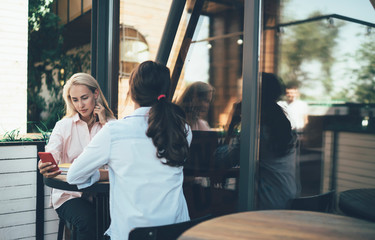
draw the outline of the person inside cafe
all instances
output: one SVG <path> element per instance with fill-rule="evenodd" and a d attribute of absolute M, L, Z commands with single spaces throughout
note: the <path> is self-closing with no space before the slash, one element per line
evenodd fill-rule
<path fill-rule="evenodd" d="M 110 188 L 110 210 L 111 224 L 105 234 L 110 236 L 111 240 L 128 239 L 129 232 L 136 227 L 141 227 L 176 223 L 190 220 L 187 204 L 182 190 L 183 178 L 183 166 L 188 156 L 189 147 L 192 137 L 190 128 L 186 121 L 185 114 L 181 108 L 169 101 L 168 95 L 170 91 L 170 71 L 166 66 L 152 61 L 147 61 L 142 63 L 132 72 L 129 80 L 130 90 L 130 95 L 135 104 L 136 108 L 132 114 L 120 120 L 106 124 L 74 162 L 68 171 L 67 178 L 68 183 L 77 185 L 81 188 L 87 187 L 106 176 L 98 170 L 103 164 L 108 164 Z"/>
<path fill-rule="evenodd" d="M 288 209 L 289 201 L 297 196 L 296 163 L 296 152 L 295 147 L 296 139 L 295 132 L 292 130 L 290 122 L 283 110 L 277 103 L 277 101 L 281 95 L 282 91 L 282 87 L 281 80 L 276 75 L 269 73 L 262 73 L 261 102 L 260 135 L 259 166 L 259 184 L 257 196 L 258 209 L 264 210 L 269 209 Z M 218 148 L 215 154 L 218 161 L 224 162 L 233 167 L 239 165 L 240 159 L 240 139 L 237 135 L 233 135 L 232 131 L 228 131 L 227 138 L 232 138 L 232 140 L 225 141 L 223 145 Z M 241 124 L 241 102 L 233 104 L 233 115 L 230 123 L 236 126 Z M 238 141 L 233 141 L 234 137 Z"/>
<path fill-rule="evenodd" d="M 300 94 L 298 86 L 298 84 L 293 82 L 291 82 L 286 85 L 285 94 L 285 98 L 287 98 L 283 101 L 279 101 L 278 103 L 286 112 L 288 117 L 291 122 L 292 128 L 293 129 L 298 133 L 302 133 L 305 127 L 308 123 L 308 104 L 300 99 Z"/>
<path fill-rule="evenodd" d="M 58 164 L 65 163 L 72 163 L 82 152 L 84 148 L 107 122 L 115 118 L 100 88 L 98 83 L 91 75 L 84 73 L 76 73 L 67 81 L 63 89 L 63 98 L 65 102 L 66 113 L 63 119 L 57 122 L 53 130 L 48 143 L 45 148 L 46 153 L 50 151 Z M 61 219 L 71 223 L 75 227 L 78 239 L 95 239 L 95 212 L 93 204 L 90 201 L 90 197 L 84 195 L 80 192 L 72 192 L 56 189 L 52 189 L 51 198 L 52 205 Z M 49 172 L 54 166 L 49 163 L 43 163 L 39 161 L 38 166 L 40 173 L 47 178 L 55 177 L 61 173 L 61 171 Z"/>
<path fill-rule="evenodd" d="M 283 110 L 276 102 L 282 94 L 282 87 L 281 80 L 276 75 L 269 73 L 262 73 L 260 134 L 259 169 L 258 209 L 287 209 L 289 201 L 297 196 L 296 163 L 296 135 L 292 130 L 290 122 Z"/>
<path fill-rule="evenodd" d="M 211 129 L 207 121 L 205 120 L 207 116 L 209 109 L 211 103 L 213 98 L 214 88 L 209 84 L 201 81 L 197 81 L 189 85 L 185 90 L 179 99 L 178 98 L 177 104 L 185 111 L 187 120 L 192 129 L 192 130 L 205 131 L 210 131 Z"/>

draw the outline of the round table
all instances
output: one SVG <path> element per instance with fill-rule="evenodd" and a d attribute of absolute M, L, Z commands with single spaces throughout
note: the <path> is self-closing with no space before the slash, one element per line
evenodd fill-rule
<path fill-rule="evenodd" d="M 311 239 L 362 239 L 375 239 L 375 223 L 349 217 L 331 214 L 306 211 L 276 210 L 270 210 L 266 211 L 253 211 L 237 213 L 215 218 L 199 224 L 183 233 L 178 239 L 185 240 L 206 240 L 211 239 L 219 240 L 234 239 L 238 240 L 245 239 L 304 239 L 302 240 Z"/>
<path fill-rule="evenodd" d="M 365 188 L 363 189 L 353 189 L 341 192 L 339 198 L 339 207 L 341 211 L 350 216 L 361 218 L 366 220 L 375 221 L 375 188 Z"/>
<path fill-rule="evenodd" d="M 72 191 L 86 192 L 99 193 L 108 193 L 109 191 L 109 181 L 102 181 L 94 183 L 93 185 L 87 188 L 82 189 L 78 189 L 76 185 L 72 185 L 68 183 L 67 184 L 66 175 L 60 174 L 53 178 L 43 178 L 44 184 L 50 187 L 63 190 Z"/>
<path fill-rule="evenodd" d="M 87 188 L 82 189 L 78 189 L 76 185 L 72 185 L 66 182 L 66 175 L 61 174 L 53 178 L 47 178 L 43 177 L 44 184 L 52 188 L 69 191 L 77 191 L 85 193 L 89 193 L 94 195 L 94 198 L 96 210 L 96 221 L 97 235 L 97 239 L 105 239 L 104 233 L 108 228 L 110 224 L 109 201 L 109 185 L 110 187 L 109 181 L 104 181 L 98 182 L 94 184 Z"/>

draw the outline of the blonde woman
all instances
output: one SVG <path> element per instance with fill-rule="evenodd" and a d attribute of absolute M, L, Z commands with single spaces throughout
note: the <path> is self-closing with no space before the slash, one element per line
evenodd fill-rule
<path fill-rule="evenodd" d="M 210 126 L 204 118 L 206 118 L 211 102 L 213 97 L 214 89 L 211 85 L 200 81 L 198 81 L 193 83 L 187 87 L 182 95 L 176 103 L 184 110 L 186 114 L 186 118 L 192 130 L 206 131 L 210 131 Z"/>
<path fill-rule="evenodd" d="M 75 73 L 66 83 L 63 90 L 63 97 L 65 102 L 66 114 L 63 119 L 57 122 L 50 137 L 49 141 L 45 149 L 46 152 L 51 152 L 58 164 L 63 163 L 71 163 L 80 155 L 91 140 L 108 121 L 115 119 L 101 90 L 97 81 L 91 75 L 84 73 Z M 95 212 L 92 203 L 82 196 L 82 192 L 70 192 L 56 189 L 52 189 L 51 199 L 52 205 L 60 217 L 74 225 L 77 232 L 78 239 L 95 239 Z M 48 163 L 43 163 L 39 162 L 38 167 L 42 175 L 47 178 L 54 177 L 62 172 L 59 171 L 51 172 L 48 171 L 54 167 Z M 107 172 L 103 171 L 102 178 L 108 178 Z"/>

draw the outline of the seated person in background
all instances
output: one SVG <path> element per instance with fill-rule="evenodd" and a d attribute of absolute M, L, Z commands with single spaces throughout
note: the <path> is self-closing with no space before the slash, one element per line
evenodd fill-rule
<path fill-rule="evenodd" d="M 53 130 L 48 143 L 44 151 L 51 152 L 58 164 L 65 163 L 72 163 L 82 152 L 84 148 L 90 141 L 108 121 L 115 118 L 106 101 L 97 81 L 91 75 L 84 73 L 75 73 L 66 83 L 63 90 L 63 96 L 66 108 L 66 114 L 63 119 L 57 122 Z M 90 240 L 95 238 L 95 209 L 92 203 L 79 192 L 71 192 L 52 188 L 51 199 L 53 207 L 61 218 L 75 226 L 78 239 L 86 239 Z M 39 160 L 38 167 L 41 174 L 48 178 L 57 176 L 61 172 L 47 172 L 54 167 L 47 163 L 43 163 Z"/>
<path fill-rule="evenodd" d="M 182 187 L 183 181 L 183 165 L 188 157 L 189 147 L 192 137 L 191 131 L 185 119 L 185 114 L 182 109 L 168 100 L 168 94 L 170 90 L 170 73 L 168 68 L 161 64 L 150 61 L 146 61 L 140 64 L 132 73 L 129 81 L 131 97 L 135 103 L 136 109 L 132 114 L 120 120 L 107 124 L 95 137 L 71 166 L 67 175 L 67 181 L 71 184 L 77 184 L 79 188 L 87 187 L 100 180 L 101 174 L 98 170 L 102 165 L 108 164 L 110 185 L 110 208 L 111 224 L 106 233 L 113 240 L 126 240 L 132 228 L 176 223 L 190 220 L 188 210 Z"/>
<path fill-rule="evenodd" d="M 260 134 L 260 150 L 259 171 L 258 206 L 259 209 L 287 209 L 289 200 L 297 197 L 296 166 L 296 152 L 295 148 L 296 136 L 292 130 L 290 122 L 284 113 L 283 109 L 276 103 L 282 92 L 281 84 L 275 75 L 268 73 L 262 73 L 261 111 Z"/>
<path fill-rule="evenodd" d="M 178 105 L 185 111 L 187 120 L 189 125 L 191 126 L 192 130 L 206 131 L 210 131 L 210 126 L 204 118 L 206 118 L 213 96 L 214 88 L 210 85 L 206 83 L 198 81 L 193 83 L 187 87 L 182 95 L 177 102 L 177 106 Z"/>

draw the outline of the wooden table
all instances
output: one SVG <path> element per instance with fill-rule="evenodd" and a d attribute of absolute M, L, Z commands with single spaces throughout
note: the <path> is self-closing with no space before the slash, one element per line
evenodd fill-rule
<path fill-rule="evenodd" d="M 365 188 L 363 189 L 353 189 L 345 191 L 340 193 L 339 200 L 339 207 L 341 211 L 350 216 L 356 217 L 375 222 L 375 188 Z"/>
<path fill-rule="evenodd" d="M 87 188 L 82 189 L 78 189 L 76 185 L 72 185 L 66 182 L 66 175 L 59 175 L 53 178 L 43 178 L 44 184 L 52 188 L 70 191 L 74 191 L 85 192 L 89 193 L 94 194 L 95 205 L 96 209 L 96 216 L 97 240 L 104 239 L 104 233 L 108 228 L 110 224 L 109 201 L 109 182 L 107 181 L 98 182 Z"/>
<path fill-rule="evenodd" d="M 207 240 L 211 239 L 219 240 L 234 239 L 238 240 L 245 239 L 304 239 L 302 240 L 311 239 L 362 239 L 375 239 L 375 223 L 349 217 L 323 213 L 304 211 L 271 210 L 267 211 L 253 211 L 237 213 L 216 218 L 210 220 L 199 224 L 185 232 L 179 239 L 184 240 Z"/>

